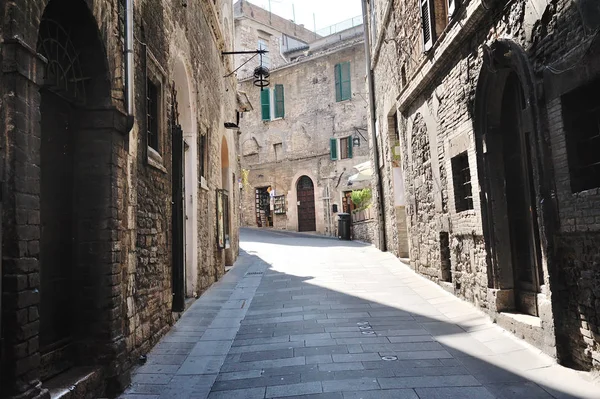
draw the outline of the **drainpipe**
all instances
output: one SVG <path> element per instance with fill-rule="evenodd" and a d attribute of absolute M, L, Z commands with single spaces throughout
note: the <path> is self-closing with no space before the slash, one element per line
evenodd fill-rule
<path fill-rule="evenodd" d="M 127 112 L 129 116 L 133 116 L 134 92 L 134 71 L 133 32 L 134 23 L 133 22 L 133 0 L 126 0 L 126 41 L 125 45 L 126 67 L 126 91 L 127 89 L 126 98 Z"/>
<path fill-rule="evenodd" d="M 379 249 L 383 251 L 387 251 L 386 244 L 386 230 L 385 225 L 383 191 L 379 165 L 379 160 L 378 141 L 376 133 L 375 99 L 374 90 L 373 73 L 371 67 L 371 54 L 369 30 L 367 0 L 362 0 L 363 23 L 364 29 L 364 39 L 365 49 L 366 67 L 369 98 L 370 122 L 374 156 L 374 168 L 376 180 L 376 186 L 378 193 L 379 206 L 380 210 L 378 217 L 379 221 Z"/>

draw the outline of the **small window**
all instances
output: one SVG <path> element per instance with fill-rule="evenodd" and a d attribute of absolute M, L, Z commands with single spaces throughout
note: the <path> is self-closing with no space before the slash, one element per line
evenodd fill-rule
<path fill-rule="evenodd" d="M 600 78 L 594 82 L 565 95 L 562 98 L 564 126 L 566 136 L 567 154 L 570 176 L 571 188 L 573 193 L 600 187 L 600 98 L 597 93 L 600 89 Z"/>
<path fill-rule="evenodd" d="M 271 118 L 270 92 L 270 88 L 263 88 L 261 91 L 261 100 L 262 120 L 265 121 L 269 121 Z"/>
<path fill-rule="evenodd" d="M 400 134 L 398 124 L 398 116 L 396 111 L 392 116 L 388 117 L 388 128 L 390 140 L 394 145 L 398 145 L 400 141 Z"/>
<path fill-rule="evenodd" d="M 334 69 L 335 75 L 336 101 L 338 102 L 348 100 L 351 98 L 351 83 L 350 66 L 350 62 L 343 62 L 345 63 L 336 64 Z"/>
<path fill-rule="evenodd" d="M 452 168 L 455 204 L 456 212 L 460 212 L 473 209 L 473 203 L 471 181 L 471 177 L 467 152 L 464 152 L 450 159 Z"/>
<path fill-rule="evenodd" d="M 352 158 L 353 145 L 352 141 L 352 137 L 347 137 L 339 139 L 340 153 L 340 159 L 345 159 Z"/>
<path fill-rule="evenodd" d="M 264 39 L 260 38 L 262 39 L 258 39 L 258 49 L 261 50 L 265 50 L 268 52 L 264 54 L 262 56 L 262 65 L 268 68 L 272 67 L 271 66 L 269 48 L 268 44 L 268 40 Z"/>
<path fill-rule="evenodd" d="M 276 84 L 278 85 L 275 85 L 274 94 L 274 100 L 275 108 L 274 112 L 275 118 L 284 118 L 285 114 L 284 97 L 284 86 L 280 84 Z"/>
<path fill-rule="evenodd" d="M 200 177 L 204 177 L 206 180 L 208 168 L 207 140 L 208 132 L 204 133 L 206 134 L 201 134 L 199 138 L 199 144 L 198 142 L 199 148 L 199 173 Z"/>
<path fill-rule="evenodd" d="M 282 143 L 277 143 L 273 145 L 274 149 L 275 156 L 275 160 L 278 161 L 282 159 L 283 159 L 283 148 Z"/>
<path fill-rule="evenodd" d="M 158 152 L 159 150 L 159 88 L 152 80 L 148 79 L 147 82 L 147 138 L 148 146 Z"/>
<path fill-rule="evenodd" d="M 126 35 L 126 0 L 119 0 L 118 3 L 118 23 L 119 33 L 121 40 L 124 40 Z"/>
<path fill-rule="evenodd" d="M 421 6 L 421 14 L 423 37 L 423 43 L 425 52 L 431 49 L 433 45 L 434 39 L 434 27 L 432 15 L 432 0 L 420 0 Z"/>

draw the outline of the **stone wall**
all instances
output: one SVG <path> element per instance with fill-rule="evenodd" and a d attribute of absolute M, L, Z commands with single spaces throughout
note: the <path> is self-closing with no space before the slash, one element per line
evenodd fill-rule
<path fill-rule="evenodd" d="M 232 5 L 227 1 L 199 1 L 182 5 L 160 0 L 135 1 L 134 20 L 135 52 L 134 113 L 126 116 L 122 39 L 119 30 L 117 1 L 80 0 L 69 4 L 69 12 L 60 9 L 62 2 L 32 1 L 22 0 L 5 5 L 0 12 L 1 53 L 0 98 L 3 144 L 0 148 L 0 180 L 6 184 L 2 197 L 2 316 L 4 345 L 0 397 L 49 397 L 40 380 L 53 366 L 52 355 L 40 350 L 40 320 L 47 315 L 40 306 L 41 276 L 45 263 L 40 258 L 41 224 L 44 219 L 40 177 L 47 169 L 40 165 L 41 123 L 50 119 L 40 111 L 45 59 L 35 53 L 40 21 L 44 12 L 52 12 L 50 16 L 73 15 L 79 23 L 72 41 L 78 47 L 85 40 L 83 68 L 89 78 L 70 81 L 85 87 L 87 107 L 78 107 L 69 124 L 76 131 L 74 151 L 74 209 L 76 216 L 73 250 L 75 285 L 69 295 L 74 343 L 68 361 L 75 367 L 93 365 L 97 372 L 87 396 L 110 395 L 124 388 L 129 381 L 129 370 L 168 329 L 178 315 L 172 313 L 172 192 L 171 105 L 175 102 L 171 85 L 190 87 L 187 95 L 178 89 L 179 120 L 189 149 L 197 147 L 198 133 L 208 134 L 208 169 L 202 187 L 199 178 L 186 192 L 193 195 L 187 216 L 196 220 L 191 245 L 197 272 L 185 281 L 199 294 L 224 273 L 225 252 L 216 248 L 216 189 L 226 187 L 231 193 L 232 245 L 228 257 L 232 263 L 238 250 L 239 193 L 234 177 L 240 176 L 237 154 L 237 132 L 224 129 L 224 122 L 236 121 L 236 78 L 214 79 L 232 72 L 232 58 L 222 58 L 221 51 L 232 48 Z M 152 155 L 147 143 L 146 80 L 148 72 L 161 82 L 159 116 L 159 152 Z M 229 172 L 223 179 L 221 147 L 224 137 L 229 146 Z M 198 159 L 192 158 L 186 171 L 198 174 Z"/>
<path fill-rule="evenodd" d="M 373 219 L 356 222 L 352 223 L 352 239 L 360 241 L 367 243 L 374 244 L 376 235 L 377 227 L 377 220 Z"/>
<path fill-rule="evenodd" d="M 595 256 L 598 252 L 598 189 L 575 194 L 571 192 L 562 110 L 561 95 L 587 83 L 599 72 L 596 44 L 586 51 L 591 35 L 584 25 L 575 3 L 565 0 L 542 1 L 516 0 L 504 9 L 500 4 L 487 12 L 477 0 L 464 1 L 448 25 L 438 32 L 432 49 L 423 55 L 420 9 L 411 3 L 376 1 L 379 34 L 373 45 L 373 58 L 378 127 L 380 132 L 389 131 L 389 115 L 398 110 L 405 184 L 407 220 L 409 228 L 411 266 L 434 280 L 442 279 L 439 233 L 449 232 L 453 289 L 456 294 L 487 310 L 498 322 L 565 363 L 588 369 L 598 367 L 600 303 L 592 282 L 600 279 Z M 476 149 L 476 92 L 484 63 L 483 44 L 493 44 L 499 37 L 515 43 L 523 49 L 532 68 L 532 109 L 537 118 L 533 121 L 536 141 L 532 164 L 540 239 L 542 279 L 538 296 L 539 328 L 506 319 L 493 289 L 497 271 L 491 269 L 484 231 L 483 206 L 478 194 L 481 188 L 480 154 Z M 457 212 L 451 158 L 463 152 L 467 153 L 473 194 L 473 209 Z M 381 160 L 385 220 L 395 220 L 391 166 L 394 140 L 380 134 Z M 398 234 L 386 226 L 388 248 L 398 248 Z M 419 155 L 428 147 L 431 163 L 425 166 Z"/>
<path fill-rule="evenodd" d="M 364 44 L 359 38 L 345 43 L 337 43 L 337 47 L 271 71 L 271 91 L 276 84 L 283 84 L 285 93 L 285 118 L 267 121 L 261 119 L 260 96 L 261 92 L 254 87 L 251 80 L 242 80 L 240 84 L 241 90 L 247 92 L 255 110 L 245 115 L 241 121 L 240 149 L 242 168 L 249 170 L 248 186 L 243 188 L 242 209 L 244 225 L 256 226 L 255 205 L 255 188 L 272 186 L 277 195 L 286 195 L 286 215 L 274 215 L 274 227 L 294 231 L 298 229 L 296 185 L 302 175 L 310 176 L 315 188 L 316 229 L 320 234 L 334 235 L 337 224 L 336 214 L 331 210 L 335 204 L 342 213 L 343 192 L 364 187 L 359 185 L 348 186 L 348 178 L 357 172 L 353 167 L 368 160 L 369 149 L 366 141 L 367 105 L 361 95 L 364 79 Z M 350 100 L 336 102 L 334 70 L 336 63 L 349 61 L 351 65 L 351 83 L 352 95 Z M 353 157 L 332 161 L 330 157 L 330 139 L 358 136 L 362 145 L 353 148 Z M 361 129 L 362 138 L 356 129 Z"/>

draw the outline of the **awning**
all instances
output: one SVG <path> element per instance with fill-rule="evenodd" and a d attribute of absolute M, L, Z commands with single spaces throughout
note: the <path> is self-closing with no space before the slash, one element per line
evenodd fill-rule
<path fill-rule="evenodd" d="M 370 181 L 373 174 L 373 171 L 370 160 L 366 162 L 362 163 L 353 167 L 359 172 L 349 177 L 348 182 L 349 185 L 360 182 L 366 181 Z"/>

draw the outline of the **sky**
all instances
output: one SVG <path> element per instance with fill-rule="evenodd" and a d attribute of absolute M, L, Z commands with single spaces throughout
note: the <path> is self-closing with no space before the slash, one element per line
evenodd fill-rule
<path fill-rule="evenodd" d="M 314 30 L 313 13 L 315 14 L 316 24 L 317 30 L 328 27 L 337 23 L 362 15 L 362 11 L 361 0 L 271 0 L 271 12 L 287 19 L 293 19 L 293 9 L 295 9 L 295 22 L 299 24 L 304 24 L 307 29 Z M 257 5 L 267 10 L 269 9 L 269 0 L 248 0 L 249 2 Z"/>

